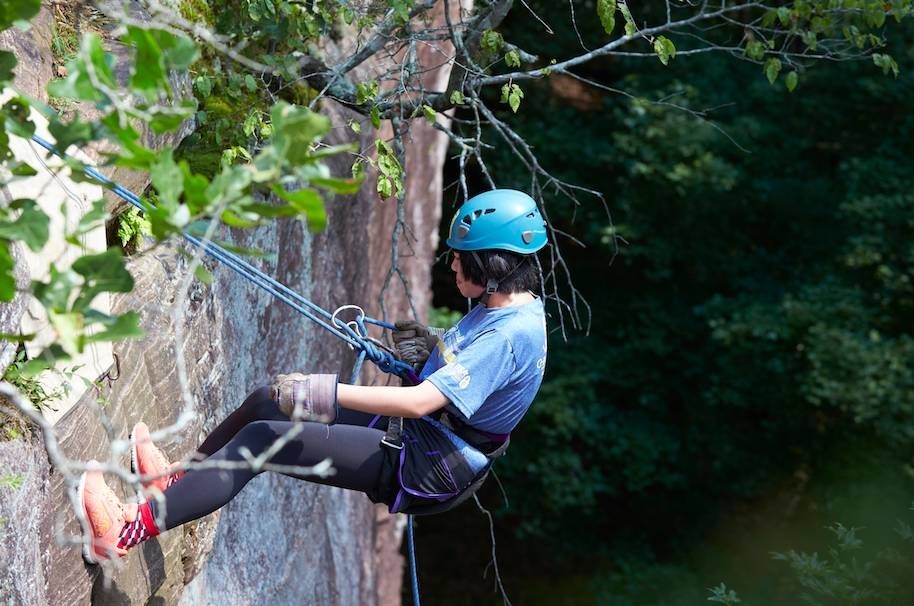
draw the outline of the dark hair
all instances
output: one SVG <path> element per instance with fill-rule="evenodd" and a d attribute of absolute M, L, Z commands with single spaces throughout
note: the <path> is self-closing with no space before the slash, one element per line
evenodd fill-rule
<path fill-rule="evenodd" d="M 508 294 L 527 291 L 539 294 L 541 290 L 541 274 L 535 253 L 526 255 L 498 249 L 472 251 L 456 251 L 459 255 L 459 261 L 463 275 L 475 284 L 486 286 L 488 279 L 493 279 L 499 282 L 497 292 Z M 473 251 L 477 255 L 482 265 L 474 258 Z"/>

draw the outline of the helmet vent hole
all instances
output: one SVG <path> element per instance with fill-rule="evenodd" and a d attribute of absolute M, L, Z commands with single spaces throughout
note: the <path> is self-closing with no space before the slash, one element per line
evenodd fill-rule
<path fill-rule="evenodd" d="M 525 216 L 528 218 L 534 218 L 535 214 L 535 213 L 532 212 Z"/>
<path fill-rule="evenodd" d="M 470 225 L 472 222 L 472 216 L 468 214 L 463 217 L 461 221 L 463 224 Z"/>
<path fill-rule="evenodd" d="M 474 219 L 477 218 L 482 215 L 483 210 L 476 210 L 475 212 L 474 210 L 473 217 Z"/>
<path fill-rule="evenodd" d="M 492 208 L 491 208 L 484 210 L 484 214 L 487 215 L 496 212 L 496 209 Z"/>

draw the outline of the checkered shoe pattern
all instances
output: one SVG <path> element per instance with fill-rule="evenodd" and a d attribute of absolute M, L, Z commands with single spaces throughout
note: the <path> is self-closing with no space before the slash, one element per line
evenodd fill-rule
<path fill-rule="evenodd" d="M 149 538 L 149 534 L 146 529 L 141 517 L 139 515 L 135 521 L 126 523 L 120 533 L 117 546 L 122 549 L 128 549 L 140 543 Z"/>
<path fill-rule="evenodd" d="M 168 476 L 166 485 L 166 489 L 170 487 L 183 477 L 184 473 L 182 470 L 181 472 L 177 472 L 172 474 Z"/>
<path fill-rule="evenodd" d="M 157 536 L 160 532 L 156 526 L 148 502 L 139 505 L 136 519 L 131 522 L 127 522 L 119 533 L 117 546 L 121 549 L 128 549 L 150 538 Z"/>

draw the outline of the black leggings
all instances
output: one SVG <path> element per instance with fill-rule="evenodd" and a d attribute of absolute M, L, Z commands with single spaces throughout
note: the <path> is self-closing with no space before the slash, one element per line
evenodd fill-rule
<path fill-rule="evenodd" d="M 386 457 L 379 442 L 385 433 L 379 429 L 368 427 L 374 416 L 342 408 L 336 425 L 330 426 L 317 423 L 302 423 L 300 432 L 268 460 L 270 464 L 290 466 L 312 466 L 330 457 L 335 474 L 325 477 L 284 473 L 290 476 L 318 483 L 366 492 L 375 491 Z M 268 388 L 264 387 L 252 392 L 241 406 L 232 413 L 210 433 L 198 449 L 195 459 L 210 463 L 218 461 L 245 462 L 239 450 L 245 446 L 254 457 L 260 455 L 295 425 L 284 415 L 270 397 Z M 165 491 L 163 500 L 151 499 L 152 514 L 160 521 L 159 512 L 165 515 L 160 530 L 170 529 L 208 514 L 228 503 L 258 473 L 246 466 L 235 469 L 193 469 Z"/>

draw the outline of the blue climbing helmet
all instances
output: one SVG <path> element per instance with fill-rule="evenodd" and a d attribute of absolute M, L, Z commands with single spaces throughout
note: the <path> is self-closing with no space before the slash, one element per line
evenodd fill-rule
<path fill-rule="evenodd" d="M 487 249 L 500 249 L 522 254 L 531 254 L 541 249 L 547 242 L 545 222 L 533 198 L 522 192 L 510 189 L 495 189 L 475 196 L 466 201 L 458 210 L 452 219 L 446 244 L 452 249 L 464 251 L 473 251 Z"/>

